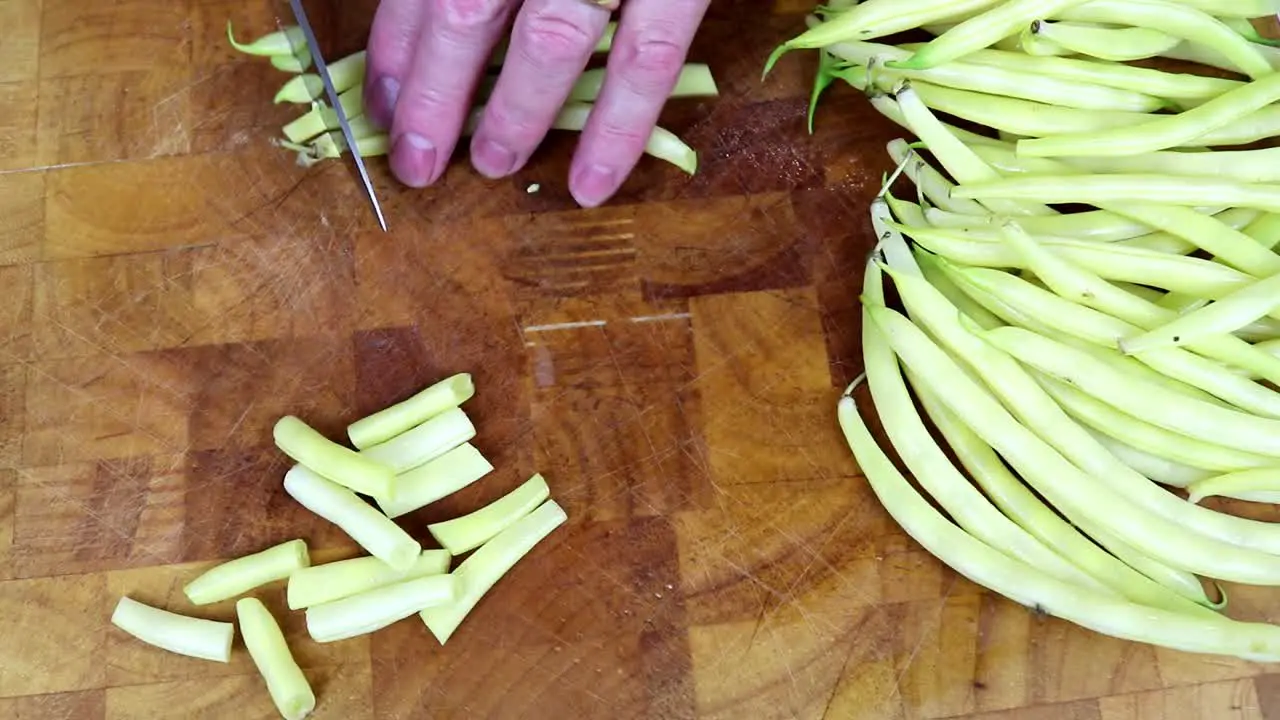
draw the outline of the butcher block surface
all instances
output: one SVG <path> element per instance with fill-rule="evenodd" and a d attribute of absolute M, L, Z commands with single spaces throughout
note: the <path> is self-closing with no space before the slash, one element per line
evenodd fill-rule
<path fill-rule="evenodd" d="M 570 518 L 496 586 L 443 648 L 414 617 L 367 637 L 321 645 L 307 639 L 301 614 L 285 611 L 282 583 L 256 592 L 277 615 L 320 701 L 314 718 L 586 718 L 1115 720 L 1280 718 L 1280 668 L 1173 652 L 1101 637 L 985 593 L 935 561 L 894 526 L 862 478 L 834 422 L 837 396 L 861 368 L 856 299 L 870 239 L 866 208 L 890 164 L 882 145 L 900 133 L 846 87 L 833 90 L 810 137 L 803 126 L 814 56 L 788 56 L 765 83 L 759 75 L 766 52 L 801 26 L 809 1 L 715 1 L 690 59 L 712 65 L 722 98 L 672 101 L 662 119 L 701 153 L 696 178 L 647 158 L 607 208 L 577 210 L 565 188 L 574 136 L 557 132 L 512 180 L 484 181 L 459 159 L 437 188 L 415 192 L 396 185 L 382 157 L 369 162 L 391 231 L 379 232 L 348 163 L 328 162 L 306 170 L 269 142 L 298 109 L 270 103 L 285 74 L 229 50 L 223 31 L 228 18 L 249 38 L 291 21 L 286 4 L 259 0 L 0 0 L 0 718 L 270 718 L 278 716 L 242 645 L 227 665 L 174 656 L 141 644 L 107 623 L 119 596 L 213 619 L 233 619 L 232 602 L 194 609 L 180 589 L 204 567 L 299 536 L 308 540 L 316 563 L 358 554 L 348 537 L 295 504 L 280 488 L 288 462 L 270 443 L 274 420 L 293 413 L 336 439 L 350 422 L 455 372 L 472 372 L 479 392 L 466 408 L 480 431 L 475 443 L 498 469 L 470 488 L 401 520 L 421 540 L 426 523 L 469 513 L 540 470 Z M 330 58 L 361 48 L 375 3 L 312 0 L 313 19 Z M 1280 590 L 1232 588 L 1233 616 L 1280 622 Z"/>

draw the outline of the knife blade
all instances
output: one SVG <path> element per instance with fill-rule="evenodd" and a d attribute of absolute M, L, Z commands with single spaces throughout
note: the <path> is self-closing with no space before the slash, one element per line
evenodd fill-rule
<path fill-rule="evenodd" d="M 331 106 L 334 110 L 348 149 L 355 163 L 363 187 L 382 230 L 387 232 L 387 225 L 363 160 L 357 151 L 357 144 L 329 72 L 327 65 L 322 56 L 315 34 L 300 0 L 290 0 L 290 4 L 296 20 L 311 51 L 316 71 L 321 79 Z"/>

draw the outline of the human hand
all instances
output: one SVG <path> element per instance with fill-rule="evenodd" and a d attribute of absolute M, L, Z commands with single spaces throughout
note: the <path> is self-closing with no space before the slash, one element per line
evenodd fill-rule
<path fill-rule="evenodd" d="M 466 124 L 477 83 L 513 12 L 515 16 L 506 60 L 470 145 L 473 166 L 491 179 L 509 175 L 523 166 L 545 135 L 589 59 L 610 18 L 609 0 L 484 0 L 381 0 L 367 45 L 366 112 L 390 132 L 392 169 L 401 182 L 417 188 L 433 184 L 443 173 Z M 606 81 L 580 139 L 570 170 L 569 189 L 580 205 L 597 206 L 613 195 L 639 159 L 660 112 L 677 79 L 689 46 L 710 0 L 625 0 L 606 71 Z"/>

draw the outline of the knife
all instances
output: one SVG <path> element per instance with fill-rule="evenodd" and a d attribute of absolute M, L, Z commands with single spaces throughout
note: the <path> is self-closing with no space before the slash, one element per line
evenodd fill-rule
<path fill-rule="evenodd" d="M 290 0 L 290 4 L 298 24 L 310 49 L 317 72 L 321 79 L 331 106 L 334 110 L 351 156 L 354 160 L 361 182 L 382 230 L 387 232 L 387 225 L 363 161 L 357 150 L 357 144 L 332 80 L 326 63 L 323 58 L 312 27 L 300 0 Z"/>

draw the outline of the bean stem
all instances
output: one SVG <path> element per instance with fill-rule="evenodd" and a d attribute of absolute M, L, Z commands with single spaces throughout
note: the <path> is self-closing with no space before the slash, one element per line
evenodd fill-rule
<path fill-rule="evenodd" d="M 987 215 L 986 209 L 975 201 L 954 199 L 951 192 L 956 186 L 940 172 L 918 155 L 913 155 L 908 143 L 904 140 L 896 139 L 888 144 L 888 152 L 894 163 L 900 165 L 906 162 L 904 172 L 932 203 L 953 212 L 976 217 Z"/>
<path fill-rule="evenodd" d="M 262 36 L 248 43 L 240 43 L 235 38 L 231 21 L 227 20 L 226 33 L 229 43 L 239 52 L 251 55 L 267 57 L 284 55 L 292 56 L 296 50 L 306 46 L 305 36 L 300 27 L 293 25 Z"/>

